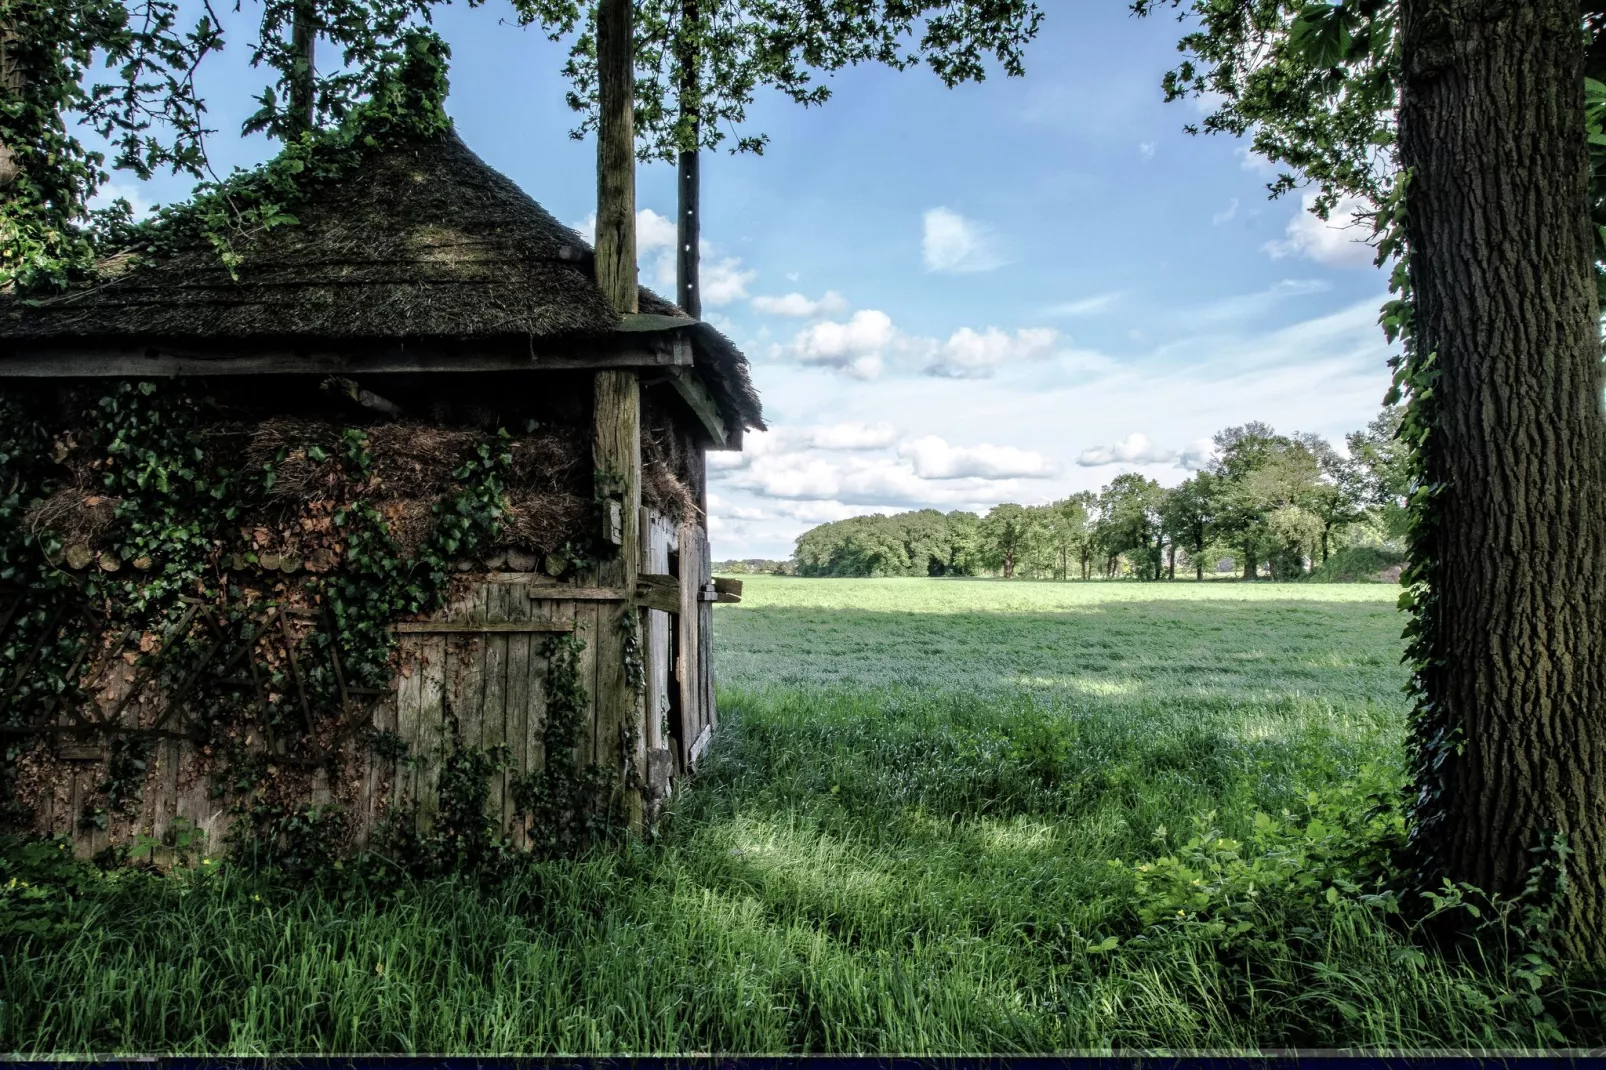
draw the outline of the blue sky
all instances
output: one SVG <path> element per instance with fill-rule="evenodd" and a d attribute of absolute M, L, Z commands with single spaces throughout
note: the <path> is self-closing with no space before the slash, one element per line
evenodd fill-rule
<path fill-rule="evenodd" d="M 1374 416 L 1387 385 L 1387 349 L 1375 321 L 1386 283 L 1356 235 L 1303 214 L 1300 194 L 1267 201 L 1268 172 L 1230 138 L 1188 136 L 1181 128 L 1202 113 L 1194 103 L 1163 104 L 1159 78 L 1174 60 L 1179 26 L 1169 18 L 1137 20 L 1117 3 L 1049 6 L 1040 38 L 1027 49 L 1027 76 L 946 90 L 928 71 L 852 70 L 829 80 L 835 98 L 813 110 L 761 96 L 749 122 L 772 139 L 763 157 L 710 153 L 704 161 L 704 313 L 747 351 L 772 431 L 749 435 L 743 454 L 711 454 L 711 522 L 716 557 L 787 556 L 796 534 L 815 523 L 857 513 L 929 506 L 983 510 L 998 501 L 1045 502 L 1135 469 L 1171 485 L 1204 459 L 1213 431 L 1253 419 L 1339 439 Z M 511 24 L 508 10 L 497 3 L 442 8 L 435 24 L 454 50 L 450 111 L 465 142 L 563 220 L 584 227 L 595 206 L 594 145 L 567 137 L 575 119 L 563 103 L 563 47 Z M 265 76 L 244 66 L 254 8 L 228 17 L 229 48 L 203 73 L 219 170 L 265 159 L 270 143 L 233 136 Z M 672 297 L 673 169 L 657 164 L 638 171 L 642 282 Z M 114 187 L 140 205 L 183 198 L 188 182 L 161 178 L 142 188 L 120 176 Z"/>

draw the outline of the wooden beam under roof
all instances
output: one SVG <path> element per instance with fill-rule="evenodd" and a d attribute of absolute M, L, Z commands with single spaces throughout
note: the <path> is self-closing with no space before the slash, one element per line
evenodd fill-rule
<path fill-rule="evenodd" d="M 717 403 L 709 392 L 702 380 L 692 368 L 683 365 L 665 368 L 665 378 L 707 431 L 713 449 L 729 449 L 730 435 L 724 418 Z"/>
<path fill-rule="evenodd" d="M 510 347 L 494 347 L 457 352 L 435 349 L 393 349 L 365 352 L 309 351 L 287 349 L 205 353 L 154 346 L 140 348 L 96 347 L 52 348 L 40 347 L 18 348 L 0 345 L 0 378 L 155 377 L 301 374 L 314 375 L 357 374 L 501 372 L 543 370 L 596 370 L 614 368 L 669 368 L 693 363 L 691 347 L 669 343 L 633 346 L 608 352 L 586 352 L 576 349 L 548 352 Z"/>

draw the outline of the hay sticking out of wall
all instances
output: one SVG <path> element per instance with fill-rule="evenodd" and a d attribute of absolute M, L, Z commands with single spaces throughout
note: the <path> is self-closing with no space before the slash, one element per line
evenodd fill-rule
<path fill-rule="evenodd" d="M 66 544 L 92 544 L 110 527 L 121 499 L 105 496 L 77 483 L 59 488 L 52 495 L 37 502 L 28 509 L 22 519 L 24 531 L 36 536 L 49 532 L 54 533 Z"/>
<path fill-rule="evenodd" d="M 656 411 L 649 410 L 645 414 L 642 438 L 642 500 L 644 504 L 678 523 L 701 519 L 697 499 L 686 478 L 688 471 L 685 440 L 668 420 Z"/>
<path fill-rule="evenodd" d="M 442 427 L 413 419 L 362 428 L 370 468 L 367 480 L 352 480 L 345 424 L 304 417 L 279 417 L 248 424 L 221 422 L 203 430 L 214 462 L 243 464 L 249 474 L 262 473 L 260 497 L 248 505 L 237 522 L 239 543 L 226 549 L 238 557 L 254 553 L 268 569 L 330 571 L 342 559 L 344 530 L 335 522 L 340 511 L 362 501 L 378 509 L 404 556 L 414 554 L 434 529 L 437 511 L 461 489 L 456 473 L 484 447 L 512 456 L 505 482 L 506 521 L 498 548 L 544 555 L 587 536 L 593 514 L 589 441 L 577 428 L 546 425 L 504 441 L 490 431 Z M 65 486 L 30 508 L 25 521 L 34 534 L 55 533 L 65 544 L 93 557 L 113 538 L 117 500 L 94 494 L 102 459 L 80 446 L 62 460 L 72 472 Z"/>
<path fill-rule="evenodd" d="M 646 505 L 678 523 L 697 518 L 699 512 L 695 496 L 687 485 L 662 462 L 650 461 L 643 464 L 642 499 Z"/>

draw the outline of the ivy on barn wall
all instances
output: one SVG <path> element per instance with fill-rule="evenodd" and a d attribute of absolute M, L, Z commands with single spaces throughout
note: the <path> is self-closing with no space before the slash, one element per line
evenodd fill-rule
<path fill-rule="evenodd" d="M 226 406 L 177 385 L 122 381 L 94 389 L 24 387 L 0 394 L 0 582 L 8 586 L 14 613 L 0 640 L 0 782 L 13 824 L 33 819 L 18 789 L 50 781 L 50 741 L 80 735 L 108 741 L 102 776 L 79 820 L 101 829 L 136 812 L 154 741 L 167 735 L 194 739 L 207 759 L 215 797 L 236 797 L 231 839 L 236 854 L 294 870 L 321 865 L 349 841 L 350 821 L 340 807 L 305 804 L 307 780 L 321 768 L 333 779 L 362 748 L 404 759 L 400 737 L 372 734 L 369 699 L 388 690 L 396 671 L 395 619 L 439 610 L 458 571 L 530 524 L 507 485 L 515 469 L 555 470 L 553 432 L 529 423 L 524 434 L 387 426 L 338 428 L 312 420 L 229 421 Z M 595 838 L 607 822 L 594 803 L 611 774 L 572 757 L 589 709 L 578 667 L 580 639 L 571 635 L 548 643 L 546 767 L 515 779 L 513 799 L 537 826 L 536 851 L 571 851 Z M 417 834 L 411 813 L 394 813 L 379 841 L 419 873 L 488 865 L 508 849 L 484 814 L 486 781 L 506 755 L 463 747 L 454 740 L 444 760 L 440 813 L 430 834 Z M 401 517 L 386 481 L 408 474 L 392 455 L 375 460 L 375 440 L 437 449 L 451 461 L 443 479 L 425 518 Z M 593 549 L 582 537 L 547 555 L 548 571 L 568 572 Z M 158 696 L 136 730 L 122 712 L 136 694 Z M 47 728 L 80 711 L 107 723 L 68 731 Z M 275 514 L 283 530 L 265 530 Z"/>

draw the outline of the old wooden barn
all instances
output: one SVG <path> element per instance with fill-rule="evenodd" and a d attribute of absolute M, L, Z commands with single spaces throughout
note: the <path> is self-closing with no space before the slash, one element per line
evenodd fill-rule
<path fill-rule="evenodd" d="M 697 761 L 716 722 L 710 663 L 712 601 L 722 596 L 709 576 L 704 451 L 740 449 L 744 430 L 764 427 L 744 356 L 715 330 L 644 290 L 638 314 L 617 314 L 595 282 L 590 246 L 448 132 L 375 150 L 293 210 L 297 222 L 231 234 L 226 256 L 195 228 L 171 227 L 171 247 L 101 263 L 98 279 L 38 301 L 0 293 L 0 374 L 10 454 L 9 583 L 0 599 L 0 718 L 12 815 L 42 832 L 71 835 L 84 854 L 131 842 L 172 842 L 172 829 L 198 829 L 217 850 L 231 821 L 342 813 L 342 845 L 357 849 L 388 821 L 430 830 L 440 807 L 440 775 L 454 753 L 493 753 L 487 813 L 515 845 L 537 844 L 560 799 L 547 747 L 562 746 L 573 768 L 597 770 L 605 788 L 587 806 L 639 824 Z M 569 662 L 558 685 L 572 724 L 552 725 L 554 658 Z"/>

